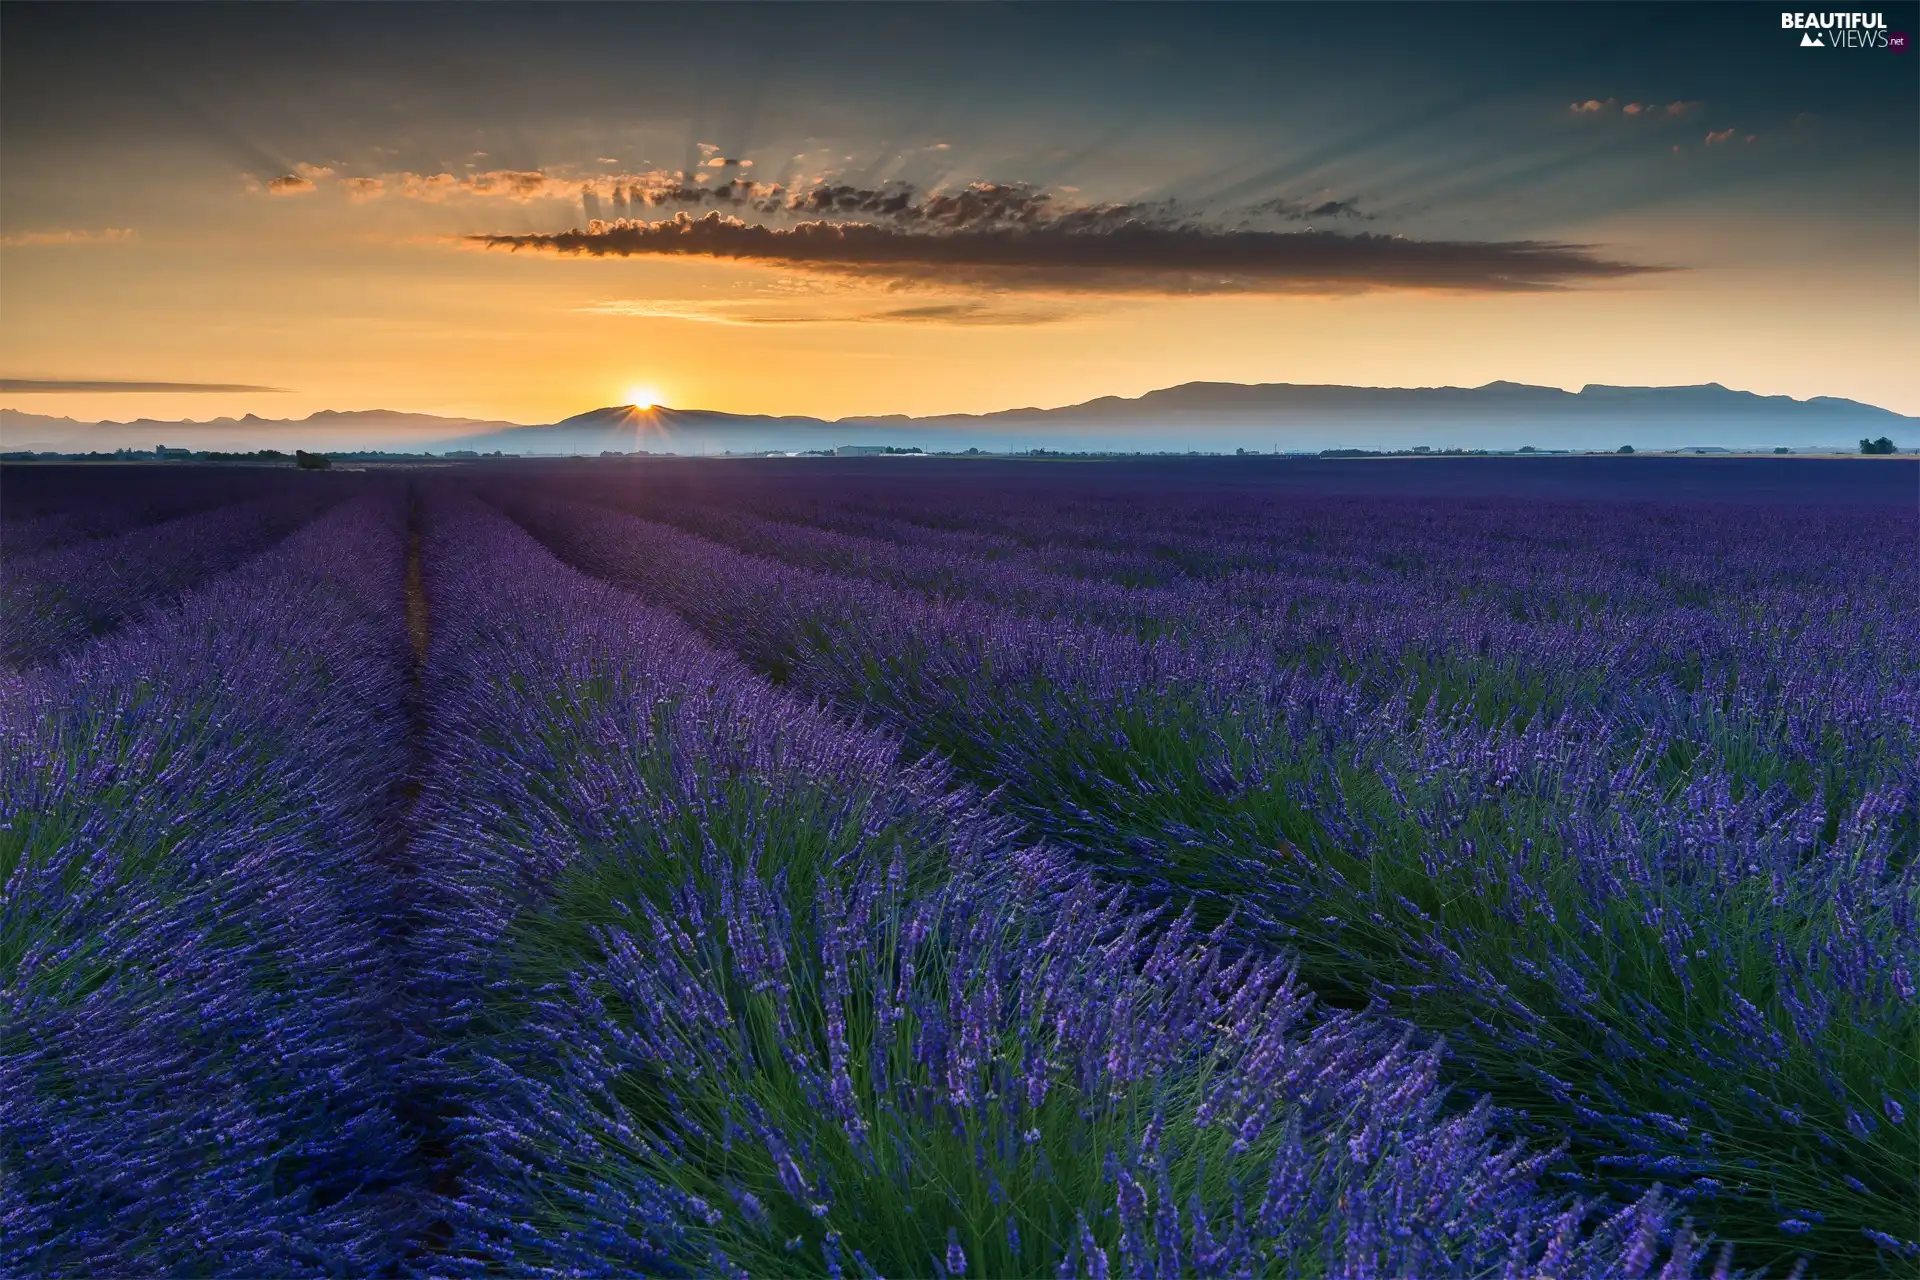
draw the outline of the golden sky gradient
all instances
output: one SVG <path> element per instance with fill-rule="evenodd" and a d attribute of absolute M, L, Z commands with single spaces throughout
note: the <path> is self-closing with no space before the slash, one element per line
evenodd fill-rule
<path fill-rule="evenodd" d="M 385 123 L 312 121 L 335 86 L 317 69 L 237 87 L 170 90 L 187 108 L 146 121 L 53 115 L 24 59 L 37 34 L 9 33 L 8 182 L 0 192 L 0 376 L 259 385 L 277 392 L 6 394 L 12 408 L 81 418 L 303 416 L 315 410 L 377 408 L 543 423 L 651 388 L 671 406 L 826 416 L 974 412 L 1127 395 L 1193 380 L 1419 386 L 1512 381 L 1557 385 L 1720 383 L 1765 394 L 1845 396 L 1920 415 L 1912 176 L 1841 140 L 1848 118 L 1883 100 L 1835 102 L 1825 80 L 1774 88 L 1778 103 L 1747 102 L 1682 65 L 1644 74 L 1577 67 L 1476 98 L 1423 140 L 1417 120 L 1354 97 L 1238 110 L 1202 99 L 1186 118 L 1135 122 L 1103 171 L 1083 173 L 1014 150 L 990 124 L 914 102 L 911 87 L 893 89 L 895 117 L 856 131 L 841 101 L 799 102 L 800 121 L 729 123 L 710 81 L 691 104 L 652 103 L 653 136 L 616 102 L 509 118 L 511 100 L 474 119 L 426 79 L 404 86 L 422 105 Z M 709 258 L 593 257 L 475 247 L 465 236 L 555 234 L 604 214 L 610 173 L 689 183 L 777 172 L 789 191 L 861 177 L 953 191 L 971 182 L 1022 182 L 1067 205 L 1163 196 L 1211 165 L 1213 214 L 1229 192 L 1379 208 L 1334 232 L 1439 240 L 1566 242 L 1653 272 L 1532 291 L 1406 287 L 1272 289 L 1187 296 L 1160 287 L 1063 291 L 1046 282 L 918 280 Z M 1099 133 L 1097 106 L 1126 86 L 1090 76 L 1092 88 L 997 104 L 998 117 L 1059 136 L 1055 154 Z M 101 35 L 97 74 L 132 54 Z M 525 133 L 503 160 L 499 136 L 510 124 Z M 1877 136 L 1898 143 L 1911 123 L 1895 118 Z M 1634 92 L 1674 107 L 1627 111 Z M 1352 159 L 1320 144 L 1346 131 Z M 324 18 L 351 34 L 352 10 Z M 1275 156 L 1244 155 L 1262 137 Z"/>

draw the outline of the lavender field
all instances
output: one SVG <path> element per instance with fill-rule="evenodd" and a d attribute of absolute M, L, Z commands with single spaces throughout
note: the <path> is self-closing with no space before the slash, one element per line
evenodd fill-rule
<path fill-rule="evenodd" d="M 257 468 L 8 466 L 0 483 L 0 1275 L 1700 1276 L 1920 1275 L 1920 468 L 1905 460 L 1512 459 L 967 462 L 908 459 L 504 463 L 321 475 Z"/>

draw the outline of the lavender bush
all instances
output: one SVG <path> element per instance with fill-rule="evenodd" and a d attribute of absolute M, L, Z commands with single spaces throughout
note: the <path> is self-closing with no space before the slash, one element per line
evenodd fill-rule
<path fill-rule="evenodd" d="M 77 542 L 34 555 L 7 557 L 0 565 L 0 657 L 20 668 L 48 662 L 176 594 L 259 553 L 312 518 L 340 495 L 329 488 L 257 497 L 105 538 Z"/>
<path fill-rule="evenodd" d="M 199 469 L 160 478 L 142 467 L 36 468 L 11 468 L 12 473 L 0 478 L 0 557 L 13 559 L 83 540 L 110 537 L 147 525 L 224 505 L 278 486 L 262 482 L 261 474 Z"/>
<path fill-rule="evenodd" d="M 1310 977 L 1329 992 L 1384 999 L 1461 1050 L 1467 1082 L 1520 1111 L 1528 1129 L 1571 1136 L 1582 1184 L 1597 1190 L 1669 1184 L 1720 1231 L 1767 1254 L 1809 1249 L 1850 1269 L 1910 1256 L 1920 1065 L 1903 1047 L 1916 1042 L 1914 893 L 1916 632 L 1898 600 L 1914 583 L 1911 565 L 1881 556 L 1836 573 L 1830 550 L 1859 536 L 1832 515 L 1799 518 L 1800 540 L 1747 552 L 1723 535 L 1715 555 L 1654 556 L 1645 523 L 1610 539 L 1643 559 L 1636 599 L 1608 615 L 1578 593 L 1626 577 L 1605 562 L 1560 580 L 1503 568 L 1486 544 L 1553 521 L 1470 509 L 1404 552 L 1417 571 L 1409 591 L 1348 591 L 1337 607 L 1184 619 L 1177 640 L 1145 641 L 1080 621 L 901 590 L 736 553 L 669 528 L 519 494 L 507 505 L 569 559 L 659 598 L 766 668 L 945 755 L 1039 833 L 1163 894 L 1195 893 L 1302 953 Z M 1703 589 L 1714 609 L 1673 603 Z"/>
<path fill-rule="evenodd" d="M 884 740 L 846 730 L 783 698 L 630 597 L 571 574 L 498 517 L 449 501 L 429 525 L 426 581 L 436 615 L 430 706 L 436 741 L 423 844 L 446 908 L 429 942 L 450 1025 L 471 1049 L 450 1056 L 469 1108 L 454 1257 L 525 1273 L 639 1269 L 906 1274 L 1479 1274 L 1547 1267 L 1559 1275 L 1689 1274 L 1695 1250 L 1656 1194 L 1588 1231 L 1589 1207 L 1543 1194 L 1537 1179 L 1554 1155 L 1498 1140 L 1485 1108 L 1450 1108 L 1436 1078 L 1444 1052 L 1369 1014 L 1319 1014 L 1283 959 L 1242 953 L 1038 851 L 1021 852 L 934 769 L 905 767 Z"/>
<path fill-rule="evenodd" d="M 350 502 L 261 559 L 61 665 L 13 682 L 0 715 L 0 1270 L 8 1274 L 366 1274 L 393 1263 L 415 1199 L 403 1184 L 408 1145 L 392 1114 L 401 1039 L 390 1025 L 387 885 L 377 865 L 381 778 L 395 771 L 399 750 L 401 510 L 394 496 Z"/>

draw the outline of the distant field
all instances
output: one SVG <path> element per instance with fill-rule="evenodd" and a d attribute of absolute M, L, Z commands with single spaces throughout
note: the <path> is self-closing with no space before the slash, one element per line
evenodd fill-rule
<path fill-rule="evenodd" d="M 179 465 L 0 469 L 0 1274 L 543 1274 L 1664 1276 L 1920 1274 L 1920 461 L 1639 458 L 557 461 L 321 473 Z"/>

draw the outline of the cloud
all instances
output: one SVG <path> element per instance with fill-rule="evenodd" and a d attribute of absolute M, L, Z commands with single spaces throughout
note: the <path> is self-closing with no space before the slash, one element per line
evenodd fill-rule
<path fill-rule="evenodd" d="M 1691 114 L 1704 104 L 1697 100 L 1681 100 L 1664 104 L 1632 102 L 1623 106 L 1623 112 L 1629 116 L 1644 115 L 1664 115 L 1670 117 L 1681 117 Z"/>
<path fill-rule="evenodd" d="M 356 203 L 394 193 L 408 199 L 436 203 L 455 197 L 502 199 L 519 203 L 552 198 L 575 200 L 583 187 L 610 193 L 612 184 L 627 180 L 624 176 L 599 175 L 586 179 L 538 170 L 495 169 L 461 174 L 405 171 L 338 177 L 338 183 Z M 333 167 L 299 163 L 288 173 L 252 187 L 276 195 L 301 195 L 316 191 L 321 183 L 337 178 Z M 652 180 L 652 175 L 639 175 L 634 181 Z"/>
<path fill-rule="evenodd" d="M 1735 136 L 1736 130 L 1731 128 L 1708 132 L 1705 136 L 1705 144 L 1711 146 L 1728 142 Z"/>
<path fill-rule="evenodd" d="M 1288 221 L 1300 222 L 1335 219 L 1373 220 L 1376 215 L 1363 211 L 1355 199 L 1323 200 L 1317 201 L 1280 198 L 1248 206 L 1245 211 L 1248 215 L 1276 217 Z"/>
<path fill-rule="evenodd" d="M 511 200 L 522 201 L 553 195 L 569 195 L 571 184 L 562 182 L 540 171 L 497 170 L 467 176 L 461 183 L 466 189 L 477 195 L 497 195 Z"/>
<path fill-rule="evenodd" d="M 498 199 L 521 203 L 550 199 L 574 203 L 586 195 L 612 204 L 614 211 L 700 207 L 781 218 L 856 217 L 953 230 L 971 226 L 1077 222 L 1085 225 L 1166 219 L 1178 213 L 1174 201 L 1095 205 L 1065 203 L 1059 196 L 1022 184 L 982 183 L 925 193 L 905 182 L 869 187 L 818 180 L 795 188 L 754 179 L 743 172 L 753 161 L 720 156 L 712 144 L 697 144 L 709 154 L 696 172 L 657 170 L 626 174 L 580 173 L 563 170 L 494 170 L 462 174 L 403 171 L 338 178 L 338 182 L 357 201 L 388 195 L 435 204 L 456 199 Z M 1350 200 L 1299 204 L 1290 216 L 1363 217 Z M 296 166 L 299 171 L 268 185 L 303 192 L 335 171 L 317 166 Z"/>
<path fill-rule="evenodd" d="M 581 307 L 576 310 L 589 314 L 648 319 L 665 319 L 733 326 L 760 323 L 751 317 L 739 314 L 726 304 L 689 304 L 659 301 L 610 300 Z"/>
<path fill-rule="evenodd" d="M 234 392 L 277 393 L 286 392 L 285 388 L 244 384 L 132 381 L 122 380 L 43 380 L 0 378 L 0 393 L 229 393 Z"/>
<path fill-rule="evenodd" d="M 462 193 L 464 180 L 450 173 L 442 173 L 429 175 L 404 172 L 396 176 L 394 189 L 406 198 L 438 203 L 451 195 Z"/>
<path fill-rule="evenodd" d="M 820 180 L 794 187 L 750 178 L 713 143 L 698 143 L 703 162 L 732 168 L 582 176 L 562 170 L 493 170 L 468 174 L 399 172 L 337 179 L 355 201 L 390 195 L 429 202 L 471 198 L 526 202 L 557 198 L 586 214 L 586 228 L 550 233 L 463 236 L 472 246 L 602 257 L 673 256 L 743 261 L 903 286 L 927 284 L 993 291 L 1108 294 L 1341 293 L 1378 289 L 1432 289 L 1486 292 L 1537 291 L 1661 270 L 1602 258 L 1588 245 L 1532 241 L 1424 241 L 1395 236 L 1273 229 L 1257 222 L 1371 221 L 1376 217 L 1352 197 L 1282 198 L 1213 215 L 1179 196 L 1149 201 L 1090 203 L 1068 193 L 1017 183 L 982 182 L 924 190 L 902 181 L 865 185 Z M 309 183 L 331 175 L 331 169 L 305 165 L 293 177 Z M 941 313 L 943 323 L 985 323 L 969 311 Z M 783 323 L 776 317 L 711 319 L 714 323 Z"/>
<path fill-rule="evenodd" d="M 971 325 L 1028 325 L 1050 323 L 1069 318 L 1073 313 L 1062 310 L 1019 310 L 992 307 L 976 302 L 956 302 L 903 307 L 871 313 L 861 318 L 865 322 L 932 323 Z"/>
<path fill-rule="evenodd" d="M 671 320 L 742 327 L 757 326 L 890 323 L 1006 326 L 1045 324 L 1069 318 L 1076 313 L 1062 308 L 1013 308 L 973 300 L 843 311 L 795 311 L 788 309 L 766 309 L 762 304 L 727 302 L 712 303 L 659 301 L 612 300 L 578 308 L 584 313 L 610 316 Z"/>
<path fill-rule="evenodd" d="M 114 243 L 124 242 L 134 237 L 134 231 L 129 228 L 107 228 L 98 230 L 70 229 L 17 233 L 0 237 L 0 244 L 9 247 L 35 247 Z"/>
<path fill-rule="evenodd" d="M 1681 117 L 1689 115 L 1704 105 L 1699 100 L 1678 100 L 1663 105 L 1655 103 L 1634 101 L 1626 103 L 1621 109 L 1623 114 L 1630 117 Z M 1594 100 L 1572 104 L 1571 109 L 1574 114 L 1596 114 L 1610 108 L 1615 100 L 1610 98 L 1604 101 Z"/>
<path fill-rule="evenodd" d="M 584 194 L 593 194 L 596 199 L 643 198 L 645 193 L 680 190 L 706 193 L 708 189 L 688 186 L 679 172 L 656 171 L 634 174 L 581 174 L 562 171 L 500 169 L 464 174 L 445 173 L 427 174 L 405 171 L 368 179 L 407 199 L 438 203 L 454 198 L 499 199 L 522 204 L 545 199 L 576 201 Z M 733 179 L 712 190 L 729 192 L 738 183 L 753 188 L 751 180 Z M 737 166 L 744 162 L 726 161 Z"/>
<path fill-rule="evenodd" d="M 754 223 L 713 211 L 697 218 L 684 211 L 659 221 L 627 220 L 551 234 L 467 236 L 475 246 L 601 257 L 668 256 L 729 260 L 862 277 L 896 285 L 929 284 L 998 291 L 1124 295 L 1348 293 L 1386 288 L 1506 293 L 1539 291 L 1663 270 L 1599 257 L 1589 245 L 1536 241 L 1422 241 L 1387 235 L 1229 229 L 1195 223 L 1107 218 L 1101 209 L 1059 210 L 1026 219 L 997 205 L 988 213 L 952 214 L 953 220 L 809 220 L 786 228 Z"/>
<path fill-rule="evenodd" d="M 288 196 L 308 194 L 316 191 L 319 182 L 334 177 L 335 171 L 332 167 L 300 162 L 293 165 L 293 171 L 270 179 L 265 184 L 266 193 L 276 196 Z"/>
<path fill-rule="evenodd" d="M 814 219 L 867 221 L 926 231 L 952 231 L 1044 226 L 1083 231 L 1132 223 L 1175 224 L 1187 216 L 1176 200 L 1096 204 L 1072 203 L 1026 184 L 979 182 L 960 187 L 923 192 L 911 184 L 896 182 L 873 187 L 819 181 L 798 190 L 740 175 L 707 187 L 705 173 L 689 184 L 681 174 L 654 173 L 624 187 L 630 208 L 703 206 L 783 220 Z"/>
<path fill-rule="evenodd" d="M 1334 201 L 1330 200 L 1318 204 L 1307 210 L 1306 216 L 1319 218 L 1338 217 L 1368 219 L 1374 216 L 1361 212 L 1353 200 L 1344 200 Z"/>

